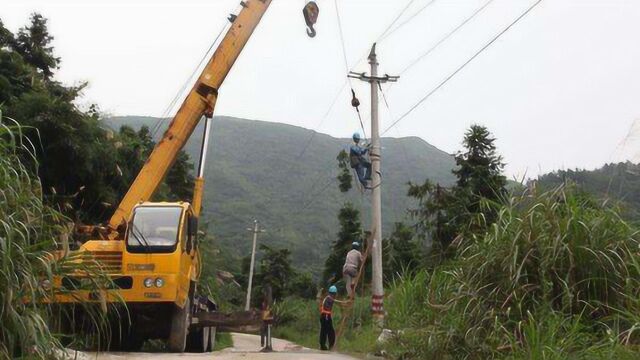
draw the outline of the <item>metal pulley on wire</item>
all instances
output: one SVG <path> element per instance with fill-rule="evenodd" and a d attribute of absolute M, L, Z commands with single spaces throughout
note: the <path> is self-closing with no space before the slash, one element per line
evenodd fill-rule
<path fill-rule="evenodd" d="M 360 101 L 359 100 L 356 96 L 354 89 L 351 89 L 352 95 L 351 103 L 352 107 L 353 107 L 359 112 Z"/>
<path fill-rule="evenodd" d="M 316 33 L 314 26 L 316 24 L 319 13 L 319 8 L 315 1 L 309 1 L 304 7 L 302 12 L 307 26 L 307 35 L 312 38 L 315 37 Z"/>

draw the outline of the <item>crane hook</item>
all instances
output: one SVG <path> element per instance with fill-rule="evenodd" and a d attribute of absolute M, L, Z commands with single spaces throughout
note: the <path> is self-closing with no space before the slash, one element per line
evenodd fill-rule
<path fill-rule="evenodd" d="M 308 29 L 306 31 L 308 36 L 312 38 L 316 36 L 316 32 L 313 26 L 308 26 Z"/>
<path fill-rule="evenodd" d="M 306 31 L 308 36 L 312 38 L 316 36 L 316 32 L 313 26 L 317 21 L 319 13 L 319 8 L 317 4 L 313 1 L 309 1 L 303 8 L 303 14 L 307 27 Z"/>

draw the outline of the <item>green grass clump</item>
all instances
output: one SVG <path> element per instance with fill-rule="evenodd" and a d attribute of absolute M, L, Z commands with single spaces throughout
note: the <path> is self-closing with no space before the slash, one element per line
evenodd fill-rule
<path fill-rule="evenodd" d="M 637 342 L 636 329 L 639 325 L 640 255 L 637 229 L 623 221 L 616 209 L 600 205 L 571 188 L 560 188 L 555 191 L 518 197 L 500 209 L 496 222 L 487 232 L 467 241 L 467 245 L 459 249 L 456 258 L 433 269 L 396 282 L 387 303 L 388 325 L 397 330 L 397 335 L 388 347 L 392 357 L 407 359 L 478 359 L 497 358 L 520 359 L 587 359 L 634 358 Z"/>
<path fill-rule="evenodd" d="M 219 351 L 228 348 L 233 347 L 233 341 L 230 333 L 226 333 L 218 332 L 216 334 L 216 340 L 215 345 L 213 351 Z"/>
<path fill-rule="evenodd" d="M 43 203 L 41 186 L 37 175 L 33 144 L 22 135 L 23 128 L 8 118 L 3 119 L 0 112 L 0 359 L 17 357 L 41 359 L 56 356 L 62 348 L 61 335 L 49 326 L 66 313 L 61 308 L 45 304 L 45 300 L 51 300 L 56 290 L 51 286 L 54 276 L 69 274 L 88 264 L 78 264 L 73 256 L 65 256 L 54 262 L 52 252 L 67 241 L 70 228 L 68 220 L 55 210 Z M 93 328 L 105 330 L 105 316 L 94 306 L 87 306 Z M 83 269 L 93 276 L 96 290 L 108 282 L 94 267 Z"/>

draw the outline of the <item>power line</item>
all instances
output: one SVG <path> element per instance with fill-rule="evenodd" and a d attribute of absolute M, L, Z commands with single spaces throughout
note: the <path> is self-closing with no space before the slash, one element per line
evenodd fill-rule
<path fill-rule="evenodd" d="M 383 100 L 384 103 L 388 113 L 392 118 L 394 116 L 393 115 L 388 101 L 385 93 L 380 84 L 379 85 L 380 93 L 382 94 Z M 400 145 L 404 156 L 405 163 L 407 166 L 409 165 L 408 154 L 403 142 L 399 140 Z"/>
<path fill-rule="evenodd" d="M 318 129 L 329 116 L 347 83 L 351 86 L 351 81 L 348 77 L 339 89 L 332 101 L 328 109 L 314 129 L 314 132 L 309 137 L 302 150 L 297 157 L 299 159 L 306 153 L 316 135 Z M 343 58 L 347 72 L 348 73 L 350 69 L 348 65 L 348 61 L 346 53 L 346 48 L 343 33 L 342 25 L 337 0 L 334 1 L 339 31 L 339 33 L 342 44 Z M 379 39 L 384 36 L 402 16 L 413 3 L 416 0 L 409 0 L 406 4 L 393 20 L 385 29 L 378 38 Z M 358 116 L 363 132 L 364 137 L 366 137 L 366 133 L 361 115 L 358 111 Z M 369 52 L 368 50 L 364 56 L 359 59 L 354 65 L 354 67 L 366 57 Z"/>
<path fill-rule="evenodd" d="M 435 44 L 425 52 L 412 61 L 399 72 L 402 74 L 414 66 L 423 59 L 430 54 L 443 43 L 446 41 L 480 13 L 489 5 L 495 0 L 489 0 L 476 10 L 468 17 L 461 23 L 448 33 Z"/>
<path fill-rule="evenodd" d="M 430 91 L 407 111 L 383 131 L 381 135 L 386 133 L 398 123 L 406 117 L 428 99 L 443 86 L 477 57 L 485 50 L 529 13 L 544 0 L 538 0 L 504 29 L 494 37 L 470 58 L 434 88 Z"/>
<path fill-rule="evenodd" d="M 346 72 L 349 73 L 349 66 L 348 64 L 346 48 L 343 31 L 341 19 L 338 5 L 337 0 L 334 0 L 336 15 L 340 38 L 342 46 L 343 56 L 345 67 Z M 358 117 L 361 128 L 363 132 L 363 136 L 366 138 L 366 132 L 362 118 L 358 107 L 354 106 L 356 112 Z M 355 93 L 352 82 L 351 78 L 347 77 L 351 90 L 354 99 L 356 99 Z"/>
<path fill-rule="evenodd" d="M 347 78 L 333 99 L 328 109 L 305 143 L 303 148 L 296 158 L 299 159 L 306 153 L 317 133 L 317 128 L 319 128 L 329 116 L 341 94 L 347 84 L 351 85 L 351 80 Z M 342 23 L 337 2 L 337 0 L 334 0 L 336 14 L 340 39 L 343 53 L 343 60 L 348 73 L 349 71 L 348 59 L 346 53 L 346 46 L 343 32 Z M 415 1 L 416 0 L 409 0 L 407 3 L 380 35 L 378 39 L 385 37 L 387 32 L 394 26 Z M 301 210 L 308 208 L 315 200 L 315 198 L 323 193 L 334 180 L 332 178 L 329 183 L 325 184 L 320 191 L 314 196 L 312 196 L 312 200 L 304 205 Z M 358 111 L 359 121 L 366 138 L 366 133 L 361 115 Z M 321 178 L 319 176 L 310 187 L 310 191 L 313 191 Z M 431 0 L 428 4 L 411 17 L 412 18 L 422 11 L 436 0 Z M 362 59 L 357 61 L 356 66 L 368 54 L 368 50 Z M 333 159 L 328 164 L 332 167 Z M 396 31 L 399 27 L 393 30 Z M 406 20 L 403 24 L 407 22 Z"/>
<path fill-rule="evenodd" d="M 410 6 L 415 0 L 409 0 L 407 4 L 396 16 L 393 20 L 385 29 L 376 39 L 374 42 L 379 43 L 383 37 L 385 37 L 386 34 L 404 14 Z M 358 65 L 365 59 L 366 59 L 369 53 L 369 49 L 367 49 L 363 54 L 362 56 L 358 58 L 358 59 L 350 70 L 354 70 L 354 68 Z"/>
<path fill-rule="evenodd" d="M 331 103 L 329 107 L 321 119 L 313 130 L 301 152 L 298 154 L 297 159 L 301 158 L 306 152 L 311 144 L 312 140 L 313 140 L 317 133 L 317 129 L 323 124 L 330 114 L 347 84 L 347 79 L 345 79 L 342 85 L 339 90 L 336 94 Z"/>
<path fill-rule="evenodd" d="M 305 210 L 310 206 L 315 203 L 319 196 L 323 194 L 327 189 L 330 186 L 334 183 L 335 179 L 331 178 L 323 187 L 323 188 L 312 197 L 310 201 L 309 201 L 299 209 L 300 212 Z"/>
<path fill-rule="evenodd" d="M 416 12 L 413 14 L 406 20 L 401 23 L 396 27 L 392 30 L 380 37 L 379 42 L 381 42 L 385 39 L 390 36 L 401 28 L 405 25 L 409 23 L 417 16 L 432 5 L 437 0 L 431 0 L 425 5 Z"/>
<path fill-rule="evenodd" d="M 337 23 L 339 31 L 339 35 L 342 47 L 342 52 L 346 71 L 348 74 L 349 68 L 346 52 L 346 48 L 343 31 L 341 19 L 338 5 L 337 0 L 334 0 Z M 351 84 L 351 79 L 348 79 L 349 83 Z"/>
<path fill-rule="evenodd" d="M 378 38 L 376 42 L 380 42 L 383 38 L 387 36 L 387 33 L 391 28 L 404 14 L 413 3 L 416 0 L 410 0 L 405 6 L 397 15 L 394 19 L 381 34 Z M 431 2 L 435 1 L 436 0 L 432 0 Z"/>

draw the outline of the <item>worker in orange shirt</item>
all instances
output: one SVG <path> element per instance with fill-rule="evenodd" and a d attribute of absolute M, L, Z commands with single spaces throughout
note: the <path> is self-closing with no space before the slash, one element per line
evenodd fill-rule
<path fill-rule="evenodd" d="M 322 300 L 320 307 L 320 350 L 328 350 L 332 349 L 335 343 L 335 332 L 332 321 L 333 307 L 334 303 L 342 304 L 346 304 L 346 301 L 341 301 L 336 299 L 337 293 L 337 287 L 333 285 L 329 287 L 328 295 Z M 328 339 L 328 348 L 326 345 Z"/>

